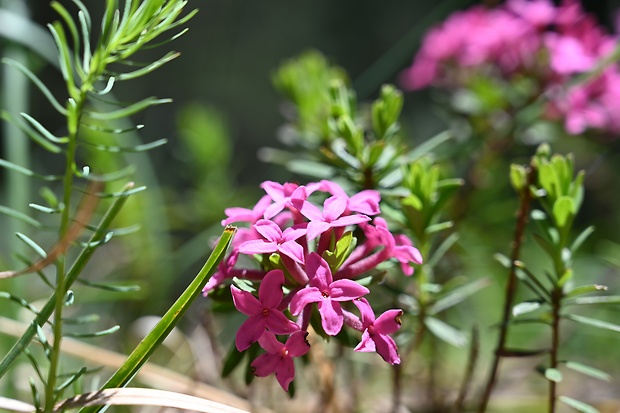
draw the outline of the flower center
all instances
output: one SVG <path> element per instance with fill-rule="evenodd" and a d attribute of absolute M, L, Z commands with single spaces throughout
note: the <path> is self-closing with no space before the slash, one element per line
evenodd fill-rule
<path fill-rule="evenodd" d="M 263 317 L 267 317 L 269 314 L 269 309 L 265 308 L 262 311 L 262 315 Z"/>
<path fill-rule="evenodd" d="M 322 292 L 321 293 L 323 298 L 327 298 L 329 297 L 329 293 L 324 291 Z"/>

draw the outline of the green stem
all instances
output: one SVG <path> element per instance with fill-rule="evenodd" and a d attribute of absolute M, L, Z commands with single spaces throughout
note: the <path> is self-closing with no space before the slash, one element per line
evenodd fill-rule
<path fill-rule="evenodd" d="M 64 254 L 58 259 L 56 267 L 57 272 L 55 302 L 54 306 L 53 341 L 47 382 L 45 388 L 45 413 L 52 413 L 58 396 L 55 391 L 60 360 L 61 346 L 63 330 L 63 322 L 62 318 L 65 301 L 65 295 L 68 289 L 66 274 L 66 258 Z M 77 146 L 77 136 L 78 128 L 69 127 L 68 142 L 66 153 L 65 171 L 63 181 L 63 206 L 59 234 L 59 239 L 63 239 L 66 234 L 71 223 L 71 196 L 73 184 L 75 159 Z M 79 119 L 87 92 L 83 89 L 80 95 L 80 99 L 76 103 L 75 113 L 77 113 Z"/>

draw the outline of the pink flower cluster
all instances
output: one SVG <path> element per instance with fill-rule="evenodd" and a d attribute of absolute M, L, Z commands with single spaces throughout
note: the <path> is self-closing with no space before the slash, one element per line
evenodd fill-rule
<path fill-rule="evenodd" d="M 306 339 L 312 313 L 316 307 L 320 316 L 321 327 L 327 335 L 336 336 L 346 325 L 362 333 L 361 342 L 354 350 L 364 352 L 376 351 L 387 363 L 396 364 L 400 362 L 396 344 L 390 335 L 399 329 L 402 310 L 396 309 L 389 310 L 377 317 L 365 296 L 371 291 L 358 281 L 380 264 L 389 261 L 398 262 L 404 274 L 410 276 L 415 271 L 411 264 L 422 264 L 422 257 L 406 236 L 391 234 L 385 220 L 377 216 L 380 212 L 380 195 L 378 191 L 366 190 L 349 197 L 339 185 L 330 181 L 323 181 L 302 186 L 292 183 L 281 184 L 267 181 L 260 186 L 267 192 L 252 209 L 230 208 L 225 211 L 227 217 L 221 224 L 247 223 L 250 227 L 239 229 L 234 239 L 230 255 L 223 261 L 202 292 L 206 295 L 233 277 L 253 285 L 259 284 L 257 293 L 251 288 L 240 288 L 233 283 L 230 288 L 235 308 L 249 317 L 240 327 L 236 336 L 236 346 L 239 351 L 247 350 L 256 341 L 266 351 L 252 362 L 255 374 L 261 377 L 274 373 L 282 388 L 286 391 L 295 374 L 293 358 L 306 354 L 310 347 Z M 236 263 L 242 254 L 258 259 L 259 268 L 240 268 Z M 353 242 L 352 229 L 364 234 L 358 245 Z M 284 343 L 275 336 L 289 336 Z M 359 317 L 349 310 L 359 310 Z M 314 198 L 324 200 L 317 204 Z"/>
<path fill-rule="evenodd" d="M 402 81 L 408 89 L 417 89 L 432 85 L 443 87 L 466 86 L 473 74 L 499 77 L 507 80 L 524 76 L 533 78 L 549 102 L 546 113 L 549 118 L 563 120 L 566 130 L 572 134 L 579 134 L 589 129 L 593 129 L 615 133 L 620 132 L 620 68 L 615 64 L 608 67 L 598 76 L 589 81 L 572 86 L 567 83 L 573 75 L 591 71 L 614 50 L 617 37 L 608 34 L 599 26 L 594 18 L 584 12 L 578 0 L 564 0 L 557 8 L 551 0 L 508 0 L 504 5 L 491 9 L 478 6 L 454 14 L 427 34 L 412 66 L 403 73 Z"/>

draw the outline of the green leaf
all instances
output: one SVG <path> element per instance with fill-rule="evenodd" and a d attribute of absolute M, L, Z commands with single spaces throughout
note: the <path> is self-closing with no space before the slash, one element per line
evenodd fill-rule
<path fill-rule="evenodd" d="M 34 172 L 28 169 L 10 162 L 0 158 L 0 166 L 23 174 L 32 177 L 36 177 L 45 181 L 56 181 L 62 178 L 62 176 L 45 175 L 41 175 Z"/>
<path fill-rule="evenodd" d="M 570 249 L 573 254 L 577 251 L 589 236 L 594 232 L 594 228 L 593 226 L 589 226 L 579 234 L 571 246 Z"/>
<path fill-rule="evenodd" d="M 18 232 L 18 233 L 14 234 L 27 245 L 41 257 L 43 258 L 47 257 L 47 254 L 43 248 L 30 238 L 24 234 Z"/>
<path fill-rule="evenodd" d="M 467 343 L 467 339 L 465 335 L 462 331 L 458 330 L 444 322 L 436 318 L 432 317 L 425 317 L 424 322 L 427 327 L 435 336 L 449 344 L 458 347 L 462 347 Z"/>
<path fill-rule="evenodd" d="M 55 44 L 59 51 L 59 61 L 62 74 L 66 82 L 68 92 L 71 97 L 75 99 L 78 95 L 79 91 L 75 84 L 73 71 L 73 67 L 67 41 L 63 27 L 60 22 L 55 22 L 52 24 L 48 24 L 47 26 L 53 36 Z"/>
<path fill-rule="evenodd" d="M 519 193 L 521 193 L 525 187 L 527 183 L 527 173 L 526 168 L 522 165 L 514 164 L 510 164 L 510 181 L 514 189 Z"/>
<path fill-rule="evenodd" d="M 575 362 L 571 361 L 567 361 L 564 363 L 566 367 L 573 370 L 597 379 L 605 381 L 611 381 L 611 375 L 603 371 L 590 366 Z"/>
<path fill-rule="evenodd" d="M 336 272 L 348 257 L 353 249 L 354 249 L 357 242 L 357 240 L 353 235 L 353 234 L 350 230 L 344 234 L 336 244 L 335 250 L 333 254 L 330 258 L 332 262 L 329 262 L 331 268 L 333 272 Z"/>
<path fill-rule="evenodd" d="M 102 120 L 106 121 L 123 118 L 137 113 L 148 108 L 149 107 L 169 103 L 173 101 L 170 99 L 159 99 L 152 97 L 150 97 L 123 108 L 116 110 L 108 112 L 103 113 L 97 112 L 87 112 L 88 116 L 93 119 Z"/>
<path fill-rule="evenodd" d="M 135 152 L 142 152 L 150 150 L 164 145 L 167 143 L 167 139 L 163 138 L 149 143 L 132 146 L 110 146 L 87 142 L 84 142 L 84 144 L 91 147 L 102 151 L 114 153 Z"/>
<path fill-rule="evenodd" d="M 447 222 L 436 223 L 438 224 L 433 224 L 429 226 L 425 229 L 425 233 L 430 235 L 453 227 L 454 225 L 452 221 L 445 221 Z"/>
<path fill-rule="evenodd" d="M 585 413 L 600 413 L 599 410 L 588 404 L 566 396 L 561 395 L 557 399 L 569 406 L 574 408 L 579 411 Z"/>
<path fill-rule="evenodd" d="M 35 85 L 44 95 L 50 103 L 57 111 L 63 115 L 66 115 L 66 108 L 63 107 L 54 96 L 50 90 L 46 86 L 36 75 L 25 66 L 19 62 L 8 58 L 2 58 L 0 61 L 13 67 L 17 69 L 30 79 Z"/>
<path fill-rule="evenodd" d="M 567 293 L 565 297 L 570 298 L 580 295 L 591 293 L 594 292 L 605 291 L 609 288 L 603 285 L 597 284 L 591 285 L 585 285 L 577 287 Z"/>
<path fill-rule="evenodd" d="M 172 330 L 190 306 L 196 297 L 200 295 L 202 290 L 211 276 L 217 269 L 218 263 L 225 257 L 226 251 L 234 235 L 236 228 L 232 226 L 227 226 L 210 256 L 203 267 L 191 283 L 156 325 L 131 353 L 126 360 L 105 384 L 102 389 L 125 387 L 150 357 Z M 83 408 L 82 413 L 91 413 L 100 411 L 103 407 Z"/>
<path fill-rule="evenodd" d="M 90 287 L 107 291 L 117 292 L 120 293 L 135 292 L 140 290 L 140 287 L 137 285 L 122 285 L 107 283 L 99 283 L 83 279 L 79 279 L 75 281 L 83 285 Z"/>
<path fill-rule="evenodd" d="M 561 196 L 554 202 L 553 207 L 553 215 L 556 222 L 559 227 L 564 227 L 569 220 L 575 213 L 575 206 L 573 201 L 570 197 L 566 196 Z"/>
<path fill-rule="evenodd" d="M 452 233 L 436 248 L 432 255 L 428 260 L 426 264 L 432 268 L 436 266 L 439 261 L 443 258 L 450 248 L 458 242 L 459 238 L 458 233 Z"/>
<path fill-rule="evenodd" d="M 223 363 L 222 374 L 221 374 L 223 378 L 227 378 L 241 362 L 245 356 L 246 352 L 239 352 L 234 342 L 230 347 L 229 351 L 225 358 Z"/>
<path fill-rule="evenodd" d="M 0 110 L 0 117 L 4 119 L 12 124 L 18 128 L 24 133 L 28 135 L 33 141 L 41 146 L 50 152 L 55 153 L 59 153 L 63 150 L 58 146 L 52 143 L 31 127 L 23 118 L 19 117 L 20 118 L 15 117 L 11 114 L 4 110 Z"/>
<path fill-rule="evenodd" d="M 465 285 L 458 287 L 447 293 L 440 298 L 429 308 L 428 312 L 433 315 L 445 310 L 463 301 L 472 295 L 491 284 L 488 278 L 481 278 Z"/>
<path fill-rule="evenodd" d="M 424 141 L 423 143 L 417 146 L 403 157 L 403 161 L 406 163 L 410 163 L 415 161 L 431 153 L 435 148 L 453 138 L 452 132 L 448 130 L 440 133 L 429 139 Z"/>
<path fill-rule="evenodd" d="M 518 304 L 513 307 L 512 312 L 513 316 L 515 317 L 535 311 L 541 307 L 541 301 L 527 301 Z"/>
<path fill-rule="evenodd" d="M 19 220 L 39 229 L 43 228 L 43 224 L 27 215 L 23 213 L 8 207 L 0 205 L 0 214 L 3 214 Z"/>
<path fill-rule="evenodd" d="M 548 368 L 544 370 L 544 376 L 549 380 L 558 383 L 562 381 L 563 380 L 563 376 L 561 371 L 557 369 L 553 368 Z"/>
<path fill-rule="evenodd" d="M 153 71 L 176 58 L 180 56 L 180 53 L 176 52 L 169 52 L 164 56 L 156 61 L 140 69 L 131 72 L 119 74 L 116 77 L 116 79 L 121 80 L 127 80 L 136 78 L 147 74 Z"/>
<path fill-rule="evenodd" d="M 615 324 L 600 320 L 582 316 L 573 314 L 569 314 L 564 316 L 566 318 L 579 323 L 599 328 L 616 332 L 620 332 L 620 325 Z"/>
<path fill-rule="evenodd" d="M 572 304 L 579 305 L 602 304 L 620 304 L 620 295 L 611 295 L 609 296 L 597 296 L 583 297 L 579 297 L 568 299 L 565 302 L 566 305 L 570 305 Z"/>
<path fill-rule="evenodd" d="M 45 324 L 51 316 L 55 308 L 56 296 L 55 291 L 20 338 L 6 354 L 0 363 L 0 378 L 4 376 L 17 358 L 29 344 L 36 334 L 41 325 Z M 96 231 L 91 238 L 92 243 L 104 238 L 108 231 L 107 231 L 127 200 L 128 196 L 121 196 L 113 202 L 102 219 Z M 73 266 L 69 270 L 66 277 L 66 285 L 68 289 L 83 270 L 95 251 L 95 248 L 83 249 L 74 262 Z M 133 188 L 133 182 L 126 185 L 125 189 Z"/>
<path fill-rule="evenodd" d="M 63 335 L 65 336 L 77 338 L 93 338 L 106 336 L 112 334 L 116 332 L 121 328 L 117 325 L 108 329 L 100 331 L 89 333 L 68 332 L 64 332 Z"/>
<path fill-rule="evenodd" d="M 509 257 L 505 255 L 500 253 L 497 253 L 492 256 L 505 268 L 509 270 L 512 266 L 512 262 Z"/>
<path fill-rule="evenodd" d="M 68 137 L 60 137 L 62 138 L 57 137 L 47 130 L 42 124 L 32 117 L 26 113 L 21 112 L 20 115 L 27 121 L 44 137 L 50 141 L 56 143 L 68 143 Z"/>

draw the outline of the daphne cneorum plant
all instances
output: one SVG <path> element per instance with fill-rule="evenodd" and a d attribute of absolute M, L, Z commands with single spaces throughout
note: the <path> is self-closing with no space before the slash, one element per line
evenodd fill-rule
<path fill-rule="evenodd" d="M 265 148 L 263 158 L 282 164 L 295 173 L 322 180 L 304 184 L 265 182 L 261 185 L 266 193 L 253 208 L 229 208 L 223 224 L 246 223 L 229 256 L 204 291 L 224 310 L 231 299 L 235 309 L 249 317 L 240 327 L 224 367 L 224 376 L 246 360 L 246 380 L 274 374 L 283 389 L 294 392 L 295 358 L 303 360 L 313 353 L 307 338 L 312 332 L 358 351 L 375 351 L 393 366 L 393 412 L 404 404 L 401 390 L 410 376 L 408 358 L 415 355 L 429 365 L 429 382 L 435 382 L 437 352 L 425 353 L 422 342 L 436 348 L 438 339 L 458 347 L 467 344 L 468 335 L 446 322 L 444 310 L 456 307 L 491 282 L 486 277 L 464 282 L 461 277 L 446 277 L 442 260 L 459 241 L 449 216 L 449 202 L 463 184 L 463 179 L 447 178 L 435 152 L 450 136 L 443 133 L 413 150 L 407 150 L 399 131 L 398 120 L 403 101 L 399 91 L 392 86 L 383 86 L 379 97 L 371 106 L 359 106 L 342 70 L 329 66 L 319 53 L 311 52 L 288 62 L 273 76 L 275 85 L 290 101 L 296 113 L 282 138 L 292 149 L 290 153 Z M 547 410 L 554 413 L 558 401 L 583 412 L 596 412 L 596 408 L 557 391 L 564 367 L 604 380 L 610 376 L 584 364 L 568 360 L 562 350 L 561 325 L 567 320 L 617 331 L 617 325 L 567 312 L 570 306 L 618 303 L 617 296 L 580 296 L 602 290 L 602 285 L 572 286 L 572 257 L 593 230 L 589 227 L 571 241 L 574 219 L 583 200 L 583 171 L 574 176 L 573 156 L 552 155 L 548 146 L 541 146 L 529 166 L 512 165 L 509 178 L 520 198 L 511 257 L 497 256 L 509 270 L 504 315 L 500 325 L 494 362 L 477 411 L 485 412 L 496 381 L 500 358 L 549 356 L 539 369 L 549 381 Z M 540 323 L 551 327 L 550 345 L 543 349 L 517 349 L 509 346 L 508 329 L 521 323 Z M 521 252 L 530 216 L 541 232 L 533 237 L 551 260 L 553 270 L 536 275 Z M 467 365 L 457 397 L 450 401 L 452 411 L 464 411 L 479 351 L 478 330 L 473 326 Z M 515 302 L 519 284 L 536 295 L 520 304 Z M 404 261 L 394 247 L 417 252 Z M 415 269 L 385 264 L 413 262 Z"/>
<path fill-rule="evenodd" d="M 27 257 L 25 269 L 0 272 L 2 278 L 19 278 L 19 282 L 37 276 L 51 289 L 44 305 L 38 308 L 10 291 L 2 292 L 0 297 L 16 303 L 36 314 L 26 331 L 0 361 L 0 379 L 8 374 L 20 355 L 25 355 L 31 362 L 36 379 L 31 379 L 33 411 L 50 412 L 89 405 L 84 411 L 99 411 L 102 405 L 126 403 L 116 398 L 170 331 L 202 288 L 222 257 L 234 232 L 233 226 L 226 229 L 209 260 L 186 290 L 115 374 L 94 394 L 84 397 L 76 396 L 72 389 L 83 389 L 82 379 L 94 371 L 86 367 L 68 369 L 61 352 L 63 338 L 74 336 L 84 338 L 104 336 L 118 330 L 117 326 L 94 332 L 85 323 L 94 317 L 68 318 L 65 310 L 80 298 L 78 283 L 109 290 L 124 291 L 124 287 L 113 284 L 97 284 L 88 281 L 84 269 L 98 249 L 126 231 L 113 228 L 114 222 L 128 198 L 146 188 L 127 182 L 131 171 L 98 170 L 83 163 L 83 151 L 92 150 L 121 155 L 127 151 L 141 151 L 161 145 L 163 140 L 136 147 L 122 144 L 123 134 L 137 130 L 141 126 L 119 127 L 119 123 L 149 107 L 166 103 L 171 100 L 151 97 L 129 104 L 117 102 L 111 93 L 126 81 L 148 74 L 177 57 L 178 53 L 170 52 L 154 62 L 137 63 L 131 59 L 143 49 L 167 43 L 185 32 L 184 25 L 197 11 L 186 12 L 186 0 L 107 0 L 101 23 L 94 22 L 87 6 L 78 0 L 66 4 L 56 1 L 50 3 L 61 19 L 47 26 L 57 49 L 60 70 L 66 94 L 59 98 L 25 65 L 7 58 L 2 59 L 3 63 L 27 77 L 45 97 L 50 106 L 65 122 L 59 137 L 27 113 L 15 114 L 3 113 L 3 117 L 13 123 L 48 153 L 47 160 L 55 163 L 61 175 L 47 175 L 42 171 L 31 170 L 8 159 L 0 159 L 0 165 L 12 173 L 19 173 L 52 185 L 44 191 L 46 204 L 31 203 L 29 212 L 3 207 L 1 211 L 14 219 L 20 219 L 31 225 L 33 232 L 15 234 L 40 257 Z M 40 245 L 41 229 L 50 226 L 57 230 L 55 245 L 47 250 Z M 118 140 L 118 145 L 103 144 L 92 139 L 101 135 Z M 83 324 L 84 331 L 65 330 L 66 323 Z M 182 407 L 189 401 L 175 401 L 170 397 L 162 404 Z M 34 340 L 42 347 L 44 356 L 38 357 L 31 344 Z M 83 201 L 77 206 L 75 194 L 82 194 Z M 11 408 L 14 404 L 9 399 L 2 407 Z M 147 397 L 155 398 L 156 394 L 144 390 Z"/>

